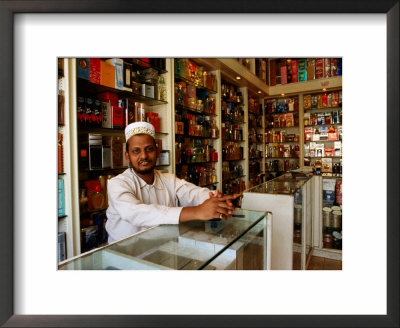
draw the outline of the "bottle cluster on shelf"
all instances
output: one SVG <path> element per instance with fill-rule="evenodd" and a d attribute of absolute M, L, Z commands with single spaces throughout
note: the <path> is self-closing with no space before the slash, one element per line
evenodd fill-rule
<path fill-rule="evenodd" d="M 236 178 L 236 179 L 223 182 L 222 187 L 223 193 L 226 194 L 232 195 L 233 194 L 237 194 L 242 192 L 246 189 L 246 185 L 244 180 L 240 178 Z"/>
<path fill-rule="evenodd" d="M 339 91 L 327 92 L 314 94 L 310 94 L 304 95 L 303 100 L 303 106 L 304 110 L 318 109 L 329 108 L 333 108 L 342 107 L 342 92 L 340 89 Z"/>
<path fill-rule="evenodd" d="M 181 113 L 177 112 L 175 115 L 175 133 L 178 135 L 184 135 L 192 137 L 219 138 L 219 130 L 216 124 L 215 119 L 211 119 L 211 117 L 207 115 L 196 115 L 184 112 L 185 113 Z"/>
<path fill-rule="evenodd" d="M 255 186 L 262 183 L 265 175 L 264 170 L 262 167 L 261 162 L 256 160 L 250 159 L 249 162 L 249 180 L 248 178 L 249 183 L 249 187 Z"/>
<path fill-rule="evenodd" d="M 243 177 L 243 166 L 234 162 L 223 162 L 222 165 L 222 177 L 223 181 L 235 179 Z"/>
<path fill-rule="evenodd" d="M 182 79 L 188 83 L 192 84 L 197 87 L 201 88 L 205 88 L 215 93 L 217 89 L 217 82 L 215 74 L 207 70 L 202 66 L 196 64 L 193 60 L 186 58 L 182 58 L 178 59 L 175 59 L 175 79 Z"/>
<path fill-rule="evenodd" d="M 179 172 L 178 177 L 199 186 L 204 187 L 208 187 L 209 189 L 213 189 L 215 184 L 218 183 L 217 178 L 216 170 L 214 164 L 208 164 L 203 166 L 182 166 L 182 170 Z"/>
<path fill-rule="evenodd" d="M 342 58 L 322 58 L 294 59 L 288 58 L 290 59 L 271 59 L 269 62 L 269 85 L 271 86 L 308 81 L 316 79 L 328 78 L 342 75 Z"/>
<path fill-rule="evenodd" d="M 222 123 L 222 129 L 221 127 L 222 133 L 222 137 L 224 141 L 243 141 L 243 130 L 239 124 L 234 124 L 229 121 L 227 121 Z"/>
<path fill-rule="evenodd" d="M 236 143 L 231 141 L 227 141 L 229 142 L 224 143 L 222 150 L 222 161 L 239 160 L 243 160 L 244 158 L 244 148 L 240 146 Z"/>
<path fill-rule="evenodd" d="M 287 144 L 269 143 L 266 147 L 266 157 L 269 158 L 299 158 L 300 152 L 300 147 L 299 145 Z"/>
<path fill-rule="evenodd" d="M 217 162 L 218 160 L 218 152 L 214 149 L 212 144 L 209 144 L 209 139 L 192 139 L 190 145 L 190 142 L 186 140 L 181 141 L 177 140 L 175 144 L 175 165 L 182 164 L 198 163 Z"/>
<path fill-rule="evenodd" d="M 265 166 L 265 168 L 266 172 L 275 173 L 279 173 L 286 172 L 290 170 L 294 170 L 299 168 L 299 161 L 296 159 L 273 159 L 275 160 L 270 160 L 266 161 Z"/>

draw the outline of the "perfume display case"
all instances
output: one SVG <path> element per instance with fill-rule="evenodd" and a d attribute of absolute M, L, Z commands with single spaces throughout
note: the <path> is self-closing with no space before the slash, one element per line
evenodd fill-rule
<path fill-rule="evenodd" d="M 176 225 L 160 225 L 138 233 L 129 237 L 63 262 L 59 266 L 59 270 L 204 270 L 266 270 L 271 268 L 271 232 L 272 214 L 264 211 L 249 211 L 240 209 L 233 212 L 233 216 L 226 221 L 221 220 L 203 221 L 192 221 Z"/>

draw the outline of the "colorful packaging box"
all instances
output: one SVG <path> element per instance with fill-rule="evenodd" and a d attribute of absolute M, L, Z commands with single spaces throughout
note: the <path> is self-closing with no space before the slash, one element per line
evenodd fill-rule
<path fill-rule="evenodd" d="M 90 82 L 98 84 L 100 84 L 101 72 L 101 62 L 100 58 L 91 58 L 89 59 L 90 67 L 90 74 L 89 78 Z"/>
<path fill-rule="evenodd" d="M 292 59 L 291 63 L 292 65 L 292 83 L 298 82 L 298 72 L 297 61 L 296 59 Z"/>
<path fill-rule="evenodd" d="M 115 67 L 109 63 L 105 61 L 101 61 L 101 66 L 100 71 L 101 73 L 100 84 L 111 88 L 115 88 Z"/>
<path fill-rule="evenodd" d="M 322 58 L 317 58 L 315 62 L 315 79 L 320 79 L 324 77 L 324 59 Z"/>
<path fill-rule="evenodd" d="M 117 89 L 123 90 L 124 84 L 123 64 L 123 60 L 119 58 L 111 58 L 113 59 L 108 59 L 106 62 L 114 66 L 115 78 L 115 83 L 113 87 Z"/>
<path fill-rule="evenodd" d="M 89 58 L 78 58 L 76 59 L 77 69 L 77 77 L 80 78 L 84 79 L 89 80 L 90 76 L 90 65 Z"/>
<path fill-rule="evenodd" d="M 276 84 L 276 61 L 274 60 L 270 60 L 269 65 L 269 80 L 270 86 L 275 86 Z"/>
<path fill-rule="evenodd" d="M 58 216 L 64 216 L 65 214 L 65 195 L 64 184 L 64 180 L 61 178 L 59 178 L 58 181 Z"/>
<path fill-rule="evenodd" d="M 123 128 L 124 126 L 124 111 L 123 107 L 117 106 L 111 106 L 111 111 L 112 127 L 115 128 Z"/>

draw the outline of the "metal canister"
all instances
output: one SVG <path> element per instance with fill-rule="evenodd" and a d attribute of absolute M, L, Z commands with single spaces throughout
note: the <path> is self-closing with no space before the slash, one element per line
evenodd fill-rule
<path fill-rule="evenodd" d="M 301 225 L 302 223 L 302 206 L 300 205 L 295 205 L 294 208 L 294 221 L 295 225 Z"/>
<path fill-rule="evenodd" d="M 332 217 L 331 215 L 332 209 L 328 207 L 325 207 L 322 209 L 323 213 L 323 226 L 327 227 L 331 227 L 333 226 Z"/>
<path fill-rule="evenodd" d="M 340 211 L 341 209 L 341 207 L 339 206 L 331 206 L 332 211 Z"/>
<path fill-rule="evenodd" d="M 338 249 L 341 250 L 342 248 L 342 234 L 339 232 L 338 231 L 334 231 L 332 234 L 332 237 L 333 241 L 332 245 L 334 249 Z"/>
<path fill-rule="evenodd" d="M 342 212 L 340 211 L 332 211 L 332 225 L 335 229 L 337 228 L 341 228 L 342 224 Z"/>

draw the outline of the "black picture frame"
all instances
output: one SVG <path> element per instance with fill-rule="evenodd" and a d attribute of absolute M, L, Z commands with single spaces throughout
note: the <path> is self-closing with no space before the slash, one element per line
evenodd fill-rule
<path fill-rule="evenodd" d="M 2 152 L 0 159 L 0 282 L 0 324 L 6 327 L 130 327 L 155 326 L 193 327 L 197 326 L 262 327 L 331 327 L 335 326 L 352 327 L 399 327 L 399 198 L 399 98 L 399 1 L 393 0 L 368 1 L 356 0 L 325 1 L 321 0 L 300 1 L 296 0 L 266 1 L 248 0 L 216 1 L 206 0 L 189 2 L 184 0 L 130 1 L 118 0 L 74 1 L 54 1 L 50 0 L 36 1 L 0 1 L 0 62 L 2 66 L 0 77 L 0 98 L 1 110 L 0 131 L 0 145 Z M 345 316 L 335 315 L 280 316 L 276 315 L 228 316 L 216 315 L 211 316 L 195 315 L 150 316 L 70 315 L 14 315 L 13 242 L 13 177 L 16 173 L 13 168 L 13 136 L 14 132 L 13 123 L 13 26 L 14 14 L 21 13 L 181 13 L 209 13 L 211 9 L 213 13 L 384 13 L 387 18 L 387 315 L 370 315 L 366 316 L 350 315 Z M 379 178 L 379 172 L 374 173 Z"/>

